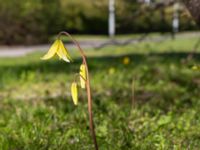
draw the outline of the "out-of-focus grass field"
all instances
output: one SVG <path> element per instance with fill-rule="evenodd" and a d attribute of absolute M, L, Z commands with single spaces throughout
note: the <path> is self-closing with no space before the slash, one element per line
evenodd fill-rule
<path fill-rule="evenodd" d="M 170 149 L 179 150 L 189 149 L 194 150 L 199 150 L 200 144 L 200 71 L 195 71 L 191 69 L 193 64 L 200 64 L 200 57 L 199 53 L 195 55 L 194 59 L 187 63 L 184 61 L 198 39 L 197 37 L 185 38 L 180 38 L 175 40 L 167 39 L 166 41 L 153 43 L 149 42 L 143 42 L 138 44 L 118 47 L 112 46 L 104 48 L 100 50 L 86 50 L 91 76 L 93 96 L 94 121 L 96 126 L 97 139 L 101 150 L 147 150 L 151 149 L 166 150 Z M 41 61 L 40 58 L 43 54 L 39 53 L 32 54 L 25 57 L 15 58 L 0 58 L 0 149 L 5 150 L 79 150 L 88 150 L 93 148 L 89 132 L 86 95 L 84 91 L 80 89 L 80 104 L 76 107 L 74 106 L 70 95 L 70 86 L 75 74 L 79 71 L 81 60 L 77 53 L 74 49 L 71 54 L 74 59 L 73 64 L 68 64 L 62 61 L 56 59 L 47 61 Z M 123 62 L 124 58 L 130 58 L 130 63 L 125 65 Z M 135 89 L 133 98 L 133 84 Z"/>

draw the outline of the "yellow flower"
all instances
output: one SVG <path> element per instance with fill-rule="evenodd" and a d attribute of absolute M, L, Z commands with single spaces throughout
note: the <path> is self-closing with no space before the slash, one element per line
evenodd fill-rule
<path fill-rule="evenodd" d="M 124 65 L 128 65 L 130 62 L 130 58 L 128 57 L 124 57 L 123 59 L 123 63 Z"/>
<path fill-rule="evenodd" d="M 78 87 L 76 82 L 73 82 L 71 86 L 71 93 L 74 104 L 75 105 L 79 104 L 78 103 Z"/>
<path fill-rule="evenodd" d="M 116 70 L 114 69 L 116 68 L 112 67 L 110 68 L 109 69 L 109 74 L 114 74 Z"/>
<path fill-rule="evenodd" d="M 200 66 L 194 65 L 192 68 L 192 70 L 200 70 Z"/>
<path fill-rule="evenodd" d="M 86 85 L 86 67 L 83 63 L 80 67 L 80 82 L 81 88 L 85 89 Z"/>
<path fill-rule="evenodd" d="M 56 54 L 58 55 L 60 59 L 62 59 L 67 62 L 73 61 L 72 60 L 69 54 L 67 49 L 65 47 L 63 43 L 60 39 L 57 39 L 52 45 L 49 50 L 41 59 L 46 60 L 51 58 Z"/>

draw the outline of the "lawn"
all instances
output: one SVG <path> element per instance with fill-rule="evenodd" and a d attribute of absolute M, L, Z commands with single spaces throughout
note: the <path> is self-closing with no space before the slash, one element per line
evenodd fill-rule
<path fill-rule="evenodd" d="M 200 144 L 200 71 L 195 71 L 190 68 L 195 64 L 200 64 L 200 55 L 198 52 L 193 59 L 188 62 L 184 61 L 198 39 L 195 37 L 187 38 L 187 36 L 174 40 L 170 39 L 160 42 L 143 42 L 135 45 L 117 46 L 111 46 L 103 48 L 99 50 L 91 49 L 86 51 L 91 75 L 94 121 L 96 127 L 97 139 L 100 150 L 166 150 L 170 149 L 179 150 L 199 150 Z M 89 131 L 86 96 L 84 91 L 80 91 L 79 102 L 78 106 L 74 106 L 70 94 L 70 85 L 73 80 L 75 73 L 79 71 L 81 60 L 77 52 L 71 50 L 71 54 L 74 60 L 73 64 L 68 64 L 62 61 L 56 59 L 42 62 L 39 58 L 44 54 L 40 53 L 35 53 L 24 57 L 12 58 L 0 58 L 0 149 L 6 150 L 89 150 L 94 148 L 90 136 Z M 123 59 L 130 59 L 130 62 L 125 64 Z"/>

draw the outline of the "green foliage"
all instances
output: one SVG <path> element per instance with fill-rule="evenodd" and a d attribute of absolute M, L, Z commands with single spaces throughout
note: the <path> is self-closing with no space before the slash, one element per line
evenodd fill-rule
<path fill-rule="evenodd" d="M 118 7 L 116 12 L 117 14 L 117 20 L 118 24 L 117 29 L 119 33 L 124 33 L 151 32 L 170 32 L 172 31 L 173 7 L 169 6 L 167 7 L 163 7 L 153 8 L 143 5 L 139 5 L 138 3 L 128 0 L 126 0 L 120 3 L 120 1 L 117 1 L 120 5 L 115 6 Z M 197 27 L 192 19 L 188 13 L 187 10 L 185 10 L 183 6 L 182 6 L 179 12 L 180 17 L 180 29 L 181 31 L 186 30 L 192 30 L 197 29 Z"/>
<path fill-rule="evenodd" d="M 6 1 L 1 0 L 0 3 L 0 21 L 1 19 L 0 28 L 1 28 L 0 35 L 0 39 L 1 43 L 8 44 L 18 44 L 22 43 L 29 44 L 40 43 L 48 40 L 47 39 L 48 35 L 53 33 L 58 32 L 58 28 L 54 28 L 57 26 L 61 27 L 60 26 L 60 19 L 55 20 L 60 14 L 59 5 L 59 1 L 55 0 L 51 0 L 51 2 L 44 0 L 28 0 L 30 1 L 24 0 L 14 1 L 10 0 Z"/>
<path fill-rule="evenodd" d="M 108 0 L 102 0 L 101 1 L 95 0 L 84 0 L 84 4 L 82 0 L 50 0 L 52 1 L 44 0 L 20 0 L 16 1 L 10 0 L 0 0 L 0 21 L 1 19 L 0 28 L 0 43 L 7 44 L 31 44 L 40 43 L 48 41 L 48 38 L 62 30 L 66 30 L 72 33 L 102 34 L 107 34 L 108 21 Z M 172 17 L 173 10 L 171 6 L 164 9 L 160 8 L 155 10 L 131 0 L 116 0 L 116 7 L 117 33 L 125 33 L 148 32 L 158 31 L 164 32 L 171 31 Z M 181 30 L 186 30 L 197 29 L 194 23 L 183 8 L 180 12 L 181 26 Z"/>
<path fill-rule="evenodd" d="M 64 18 L 65 16 L 65 28 L 72 32 L 89 33 L 106 33 L 107 31 L 107 17 L 108 13 L 107 6 L 107 0 L 102 0 L 101 2 L 90 0 L 85 0 L 84 3 L 80 0 L 75 0 L 77 1 L 72 0 L 68 0 L 68 1 L 61 0 L 62 7 L 63 13 Z"/>
<path fill-rule="evenodd" d="M 192 64 L 199 64 L 199 53 L 190 64 L 182 63 L 198 38 L 190 38 L 186 35 L 185 40 L 182 35 L 181 38 L 174 41 L 167 40 L 161 44 L 145 42 L 139 44 L 122 47 L 110 47 L 97 51 L 91 50 L 87 52 L 91 77 L 94 102 L 94 120 L 100 149 L 117 150 L 125 149 L 129 150 L 168 149 L 187 149 L 198 150 L 200 146 L 200 119 L 199 115 L 200 111 L 200 104 L 199 100 L 200 94 L 200 72 L 191 69 Z M 77 107 L 74 106 L 70 96 L 70 84 L 73 80 L 74 72 L 78 72 L 82 60 L 78 57 L 74 58 L 74 64 L 70 65 L 61 61 L 53 61 L 43 62 L 38 59 L 43 54 L 32 54 L 28 56 L 11 59 L 6 58 L 0 60 L 0 131 L 0 149 L 6 150 L 15 149 L 43 150 L 48 149 L 74 150 L 81 149 L 85 150 L 92 149 L 92 142 L 90 138 L 87 114 L 87 103 L 85 98 L 84 92 L 80 94 L 80 100 L 82 100 Z M 132 105 L 132 82 L 134 82 L 135 88 L 135 99 L 134 108 Z M 126 65 L 123 64 L 124 57 L 130 57 L 130 63 Z"/>

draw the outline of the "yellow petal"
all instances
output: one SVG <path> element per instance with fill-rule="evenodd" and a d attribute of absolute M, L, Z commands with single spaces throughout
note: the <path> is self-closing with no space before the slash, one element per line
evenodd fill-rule
<path fill-rule="evenodd" d="M 75 105 L 79 104 L 78 103 L 78 87 L 76 82 L 73 82 L 71 86 L 71 93 L 74 104 Z"/>
<path fill-rule="evenodd" d="M 86 85 L 86 67 L 83 63 L 80 67 L 80 82 L 81 88 L 85 89 Z"/>
<path fill-rule="evenodd" d="M 129 57 L 125 57 L 123 60 L 123 64 L 126 65 L 128 65 L 130 62 L 130 58 Z"/>
<path fill-rule="evenodd" d="M 60 59 L 62 59 L 67 62 L 73 61 L 72 60 L 69 54 L 67 49 L 65 47 L 62 41 L 60 39 L 59 41 L 59 45 L 57 53 Z"/>
<path fill-rule="evenodd" d="M 59 40 L 56 40 L 52 45 L 49 50 L 41 59 L 45 60 L 48 59 L 52 58 L 56 53 L 58 49 L 59 45 Z"/>

